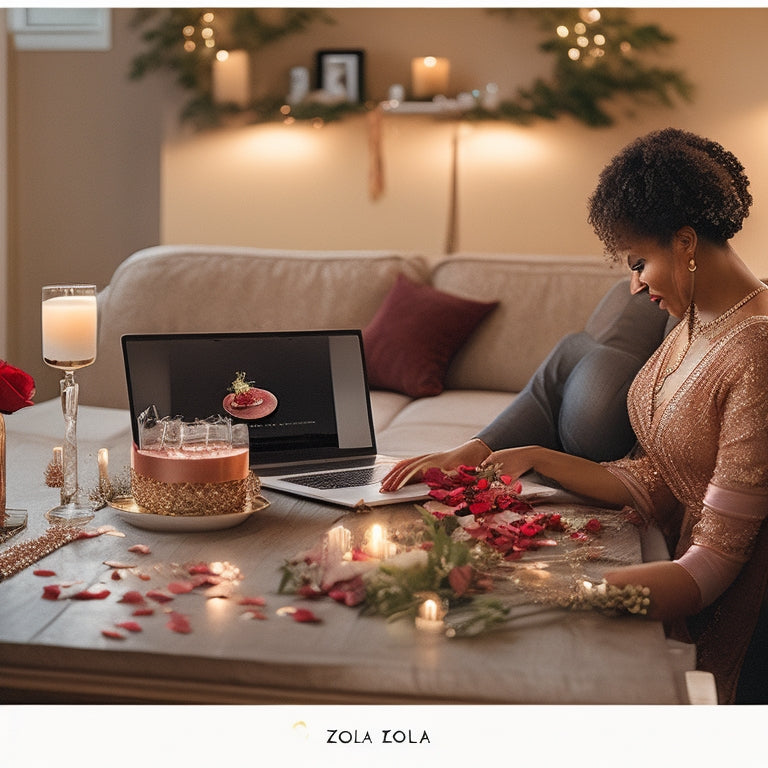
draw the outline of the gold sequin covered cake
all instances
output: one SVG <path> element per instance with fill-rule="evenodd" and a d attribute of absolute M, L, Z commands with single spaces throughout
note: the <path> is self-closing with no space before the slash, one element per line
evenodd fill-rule
<path fill-rule="evenodd" d="M 166 515 L 219 515 L 244 511 L 251 498 L 259 493 L 259 482 L 249 469 L 249 449 L 226 446 L 208 446 L 196 449 L 139 450 L 134 444 L 131 462 L 131 483 L 134 499 L 139 505 L 152 513 Z"/>

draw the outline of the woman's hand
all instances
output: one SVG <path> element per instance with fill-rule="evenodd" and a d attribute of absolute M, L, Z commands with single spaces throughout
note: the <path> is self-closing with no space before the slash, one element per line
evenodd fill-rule
<path fill-rule="evenodd" d="M 491 453 L 482 463 L 483 466 L 500 465 L 503 474 L 509 475 L 515 481 L 527 472 L 534 468 L 534 463 L 536 452 L 542 450 L 534 446 L 527 446 L 505 449 Z"/>
<path fill-rule="evenodd" d="M 405 459 L 397 463 L 389 473 L 383 478 L 380 490 L 384 493 L 395 491 L 407 484 L 421 481 L 425 470 L 435 467 L 448 471 L 454 469 L 459 465 L 478 466 L 489 454 L 489 449 L 480 439 L 472 439 L 456 448 L 443 452 L 422 455 Z"/>

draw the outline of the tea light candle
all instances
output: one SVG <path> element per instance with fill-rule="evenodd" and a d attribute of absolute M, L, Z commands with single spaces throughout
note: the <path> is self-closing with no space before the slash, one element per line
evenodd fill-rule
<path fill-rule="evenodd" d="M 418 614 L 415 619 L 415 624 L 418 630 L 432 632 L 442 632 L 444 628 L 444 622 L 438 612 L 438 605 L 436 600 L 429 598 L 420 605 Z"/>
<path fill-rule="evenodd" d="M 248 53 L 243 50 L 230 51 L 219 50 L 213 63 L 212 84 L 214 99 L 217 103 L 234 103 L 241 107 L 245 107 L 250 102 L 249 61 Z"/>
<path fill-rule="evenodd" d="M 450 61 L 446 58 L 439 58 L 431 56 L 413 59 L 411 65 L 412 87 L 412 96 L 417 99 L 429 98 L 439 95 L 447 95 L 450 71 Z"/>
<path fill-rule="evenodd" d="M 96 356 L 97 344 L 97 298 L 92 295 L 62 295 L 53 297 L 42 302 L 42 342 L 44 359 L 60 367 L 70 367 L 75 368 L 92 363 Z"/>

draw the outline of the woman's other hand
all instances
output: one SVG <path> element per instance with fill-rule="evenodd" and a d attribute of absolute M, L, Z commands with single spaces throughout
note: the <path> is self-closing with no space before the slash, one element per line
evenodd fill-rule
<path fill-rule="evenodd" d="M 422 455 L 405 459 L 397 463 L 389 473 L 383 478 L 380 490 L 384 493 L 395 491 L 407 484 L 421 481 L 425 470 L 435 467 L 448 471 L 454 469 L 460 465 L 477 466 L 489 455 L 490 450 L 480 439 L 473 439 L 453 449 L 443 452 Z"/>

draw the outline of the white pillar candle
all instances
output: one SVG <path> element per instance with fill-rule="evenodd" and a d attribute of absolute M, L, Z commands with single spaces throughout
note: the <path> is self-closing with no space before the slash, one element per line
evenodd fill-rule
<path fill-rule="evenodd" d="M 91 364 L 95 360 L 97 347 L 97 301 L 95 295 L 80 296 L 74 295 L 63 295 L 50 298 L 42 302 L 42 338 L 43 356 L 46 362 L 60 368 L 76 368 Z"/>
<path fill-rule="evenodd" d="M 108 473 L 108 449 L 104 448 L 100 448 L 97 457 L 99 476 L 100 482 L 108 482 L 109 478 Z"/>
<path fill-rule="evenodd" d="M 327 558 L 330 563 L 335 563 L 345 559 L 349 556 L 351 549 L 351 531 L 342 525 L 338 525 L 326 533 L 327 549 Z"/>
<path fill-rule="evenodd" d="M 226 103 L 234 103 L 241 107 L 246 107 L 251 100 L 249 72 L 249 59 L 248 54 L 245 50 L 227 51 L 222 50 L 217 52 L 213 63 L 212 86 L 214 101 L 221 104 Z"/>
<path fill-rule="evenodd" d="M 431 56 L 413 59 L 411 65 L 412 87 L 412 96 L 416 99 L 430 98 L 439 95 L 447 95 L 450 72 L 450 61 L 446 58 L 439 58 Z"/>

